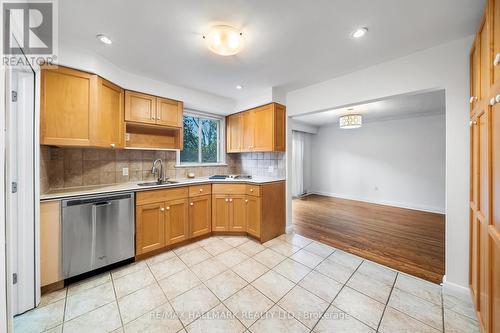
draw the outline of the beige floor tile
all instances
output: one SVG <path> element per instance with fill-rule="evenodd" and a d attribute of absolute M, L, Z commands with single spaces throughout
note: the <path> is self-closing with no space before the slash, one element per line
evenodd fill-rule
<path fill-rule="evenodd" d="M 209 244 L 211 243 L 220 241 L 221 240 L 217 237 L 210 237 L 203 239 L 195 243 L 198 244 L 200 246 L 205 246 L 203 245 Z"/>
<path fill-rule="evenodd" d="M 324 244 L 317 242 L 313 242 L 303 248 L 307 251 L 322 257 L 325 258 L 332 254 L 335 250 L 334 248 Z"/>
<path fill-rule="evenodd" d="M 247 285 L 248 283 L 234 272 L 230 270 L 226 270 L 226 271 L 206 281 L 206 285 L 220 300 L 224 300 L 238 291 Z"/>
<path fill-rule="evenodd" d="M 192 243 L 179 247 L 175 248 L 173 251 L 175 254 L 179 256 L 180 255 L 187 252 L 192 251 L 192 250 L 200 247 L 200 245 L 197 241 L 196 243 Z"/>
<path fill-rule="evenodd" d="M 319 333 L 332 333 L 330 332 L 339 333 L 375 333 L 375 330 L 366 325 L 358 320 L 352 316 L 344 312 L 337 308 L 332 305 L 327 310 L 322 318 L 318 323 L 314 329 L 314 332 Z M 402 333 L 411 333 L 409 332 L 399 332 Z"/>
<path fill-rule="evenodd" d="M 282 241 L 279 237 L 276 237 L 262 244 L 263 245 L 268 248 L 272 246 L 274 246 L 279 245 L 283 243 L 283 239 Z"/>
<path fill-rule="evenodd" d="M 360 266 L 357 271 L 358 272 L 365 275 L 378 280 L 387 284 L 393 284 L 397 274 L 397 272 L 384 266 L 365 260 Z"/>
<path fill-rule="evenodd" d="M 286 234 L 279 236 L 279 240 L 280 239 L 292 244 L 301 248 L 306 246 L 310 244 L 312 241 L 311 239 L 301 236 L 295 233 L 290 233 L 292 234 Z"/>
<path fill-rule="evenodd" d="M 343 284 L 347 281 L 354 271 L 355 270 L 326 259 L 319 265 L 314 269 L 325 275 Z"/>
<path fill-rule="evenodd" d="M 253 324 L 257 319 L 274 305 L 274 303 L 252 286 L 250 284 L 223 302 L 233 314 L 247 327 Z"/>
<path fill-rule="evenodd" d="M 427 333 L 436 333 L 441 332 L 409 316 L 390 307 L 387 307 L 385 311 L 380 325 L 379 332 L 384 333 L 398 333 L 402 332 Z"/>
<path fill-rule="evenodd" d="M 63 289 L 55 291 L 45 294 L 41 296 L 40 305 L 39 303 L 38 307 L 41 307 L 55 302 L 65 298 L 66 296 L 67 290 L 68 289 L 64 288 Z"/>
<path fill-rule="evenodd" d="M 152 333 L 177 332 L 183 328 L 183 327 L 175 312 L 168 302 L 167 302 L 136 319 L 130 322 L 124 326 L 125 333 L 146 333 L 144 332 Z"/>
<path fill-rule="evenodd" d="M 340 250 L 337 250 L 329 256 L 328 259 L 332 261 L 345 266 L 352 269 L 356 269 L 361 263 L 363 260 L 360 258 Z"/>
<path fill-rule="evenodd" d="M 270 249 L 267 249 L 261 252 L 260 252 L 253 257 L 256 260 L 263 264 L 269 268 L 272 268 L 278 264 L 286 258 L 286 257 Z"/>
<path fill-rule="evenodd" d="M 215 242 L 215 241 L 205 245 L 203 245 L 203 248 L 207 250 L 211 255 L 215 256 L 226 251 L 231 249 L 233 247 L 220 239 L 219 238 L 217 242 Z"/>
<path fill-rule="evenodd" d="M 186 269 L 168 277 L 164 279 L 159 281 L 159 285 L 163 290 L 168 299 L 170 300 L 193 288 L 201 283 L 195 274 L 188 269 Z"/>
<path fill-rule="evenodd" d="M 41 307 L 36 308 L 14 318 L 13 328 L 15 332 L 21 332 L 25 333 L 36 332 L 41 332 L 55 327 L 63 322 L 64 309 L 65 305 L 65 300 L 63 299 Z"/>
<path fill-rule="evenodd" d="M 228 267 L 232 267 L 248 259 L 249 257 L 234 247 L 233 249 L 229 250 L 218 255 L 216 257 L 218 260 Z"/>
<path fill-rule="evenodd" d="M 252 285 L 260 291 L 266 296 L 275 302 L 276 302 L 282 297 L 289 291 L 294 287 L 294 283 L 277 273 L 272 271 L 269 271 L 254 281 Z"/>
<path fill-rule="evenodd" d="M 96 287 L 82 291 L 74 295 L 67 297 L 65 315 L 65 320 L 69 320 L 102 306 L 115 300 L 115 295 L 111 281 L 109 281 Z"/>
<path fill-rule="evenodd" d="M 153 265 L 172 258 L 176 256 L 175 255 L 174 251 L 167 251 L 150 258 L 147 259 L 146 262 L 149 265 Z"/>
<path fill-rule="evenodd" d="M 214 308 L 192 323 L 186 328 L 189 333 L 201 333 L 232 332 L 236 333 L 240 332 L 244 332 L 246 329 L 238 320 L 223 304 L 220 304 Z"/>
<path fill-rule="evenodd" d="M 111 276 L 109 272 L 104 273 L 78 282 L 74 284 L 69 285 L 68 288 L 68 292 L 67 296 L 69 297 L 86 290 L 91 289 L 95 287 L 103 284 L 110 281 L 111 280 Z"/>
<path fill-rule="evenodd" d="M 42 333 L 61 333 L 63 330 L 63 325 L 62 324 L 55 327 L 45 331 Z"/>
<path fill-rule="evenodd" d="M 79 333 L 79 332 L 83 333 L 90 332 L 97 333 L 102 332 L 104 333 L 113 331 L 121 327 L 121 322 L 117 304 L 116 302 L 109 303 L 92 311 L 86 313 L 74 319 L 64 323 L 64 332 Z"/>
<path fill-rule="evenodd" d="M 316 271 L 312 271 L 311 273 L 307 275 L 304 279 L 300 281 L 299 285 L 317 296 L 328 302 L 332 301 L 342 288 L 342 284 Z"/>
<path fill-rule="evenodd" d="M 185 252 L 179 255 L 179 258 L 189 267 L 204 261 L 205 260 L 211 258 L 211 256 L 204 248 L 200 247 L 189 251 Z"/>
<path fill-rule="evenodd" d="M 155 279 L 152 274 L 150 270 L 146 266 L 146 268 L 129 274 L 119 278 L 113 280 L 115 290 L 117 299 L 124 296 L 140 289 L 155 282 Z"/>
<path fill-rule="evenodd" d="M 302 248 L 299 247 L 284 241 L 278 239 L 276 242 L 268 247 L 269 248 L 285 256 L 291 256 Z"/>
<path fill-rule="evenodd" d="M 442 330 L 442 307 L 418 297 L 395 288 L 394 287 L 389 300 L 388 305 L 436 329 Z"/>
<path fill-rule="evenodd" d="M 296 286 L 278 302 L 278 305 L 292 315 L 302 323 L 311 329 L 312 329 L 320 319 L 323 313 L 329 307 L 329 303 L 311 293 L 300 286 Z"/>
<path fill-rule="evenodd" d="M 250 283 L 263 274 L 268 271 L 268 267 L 251 258 L 243 262 L 232 267 L 232 270 L 248 282 Z"/>
<path fill-rule="evenodd" d="M 441 294 L 441 286 L 421 279 L 404 274 L 400 273 L 396 279 L 396 283 L 394 287 L 416 296 L 438 305 L 442 305 Z"/>
<path fill-rule="evenodd" d="M 140 270 L 148 268 L 146 261 L 139 261 L 121 267 L 113 270 L 111 273 L 113 279 L 117 279 L 131 273 L 133 273 Z"/>
<path fill-rule="evenodd" d="M 195 265 L 190 268 L 197 276 L 197 277 L 203 281 L 206 281 L 222 272 L 228 268 L 225 265 L 216 259 L 215 258 L 211 258 L 201 263 Z"/>
<path fill-rule="evenodd" d="M 227 243 L 231 246 L 233 247 L 237 247 L 245 243 L 250 240 L 247 237 L 243 236 L 225 236 L 221 238 L 223 239 L 222 240 Z"/>
<path fill-rule="evenodd" d="M 124 324 L 128 323 L 163 304 L 167 301 L 167 300 L 162 290 L 158 284 L 153 284 L 146 287 L 124 297 L 118 299 L 118 303 L 122 319 Z"/>
<path fill-rule="evenodd" d="M 384 310 L 384 305 L 374 300 L 369 297 L 354 290 L 348 287 L 344 287 L 335 299 L 332 304 L 343 311 L 359 320 L 374 329 L 377 329 Z"/>
<path fill-rule="evenodd" d="M 266 249 L 267 248 L 258 242 L 253 240 L 248 240 L 250 241 L 246 242 L 236 248 L 245 254 L 251 257 L 260 252 Z"/>
<path fill-rule="evenodd" d="M 469 317 L 463 316 L 455 312 L 445 308 L 444 311 L 444 320 L 445 332 L 454 333 L 479 333 L 480 331 L 479 325 L 477 321 L 473 320 Z"/>
<path fill-rule="evenodd" d="M 288 314 L 282 309 L 277 306 L 275 306 L 265 314 L 255 323 L 248 329 L 253 333 L 262 332 L 285 333 L 296 333 L 309 332 L 308 328 L 298 321 L 292 316 Z"/>
<path fill-rule="evenodd" d="M 279 264 L 272 269 L 279 273 L 295 283 L 297 283 L 309 273 L 311 269 L 304 265 L 300 263 L 293 260 L 287 258 Z"/>
<path fill-rule="evenodd" d="M 307 266 L 311 268 L 314 268 L 324 260 L 325 259 L 317 255 L 303 249 L 293 254 L 290 258 Z"/>
<path fill-rule="evenodd" d="M 178 257 L 174 257 L 158 263 L 150 265 L 150 269 L 157 280 L 160 280 L 165 278 L 187 268 L 187 267 Z"/>
<path fill-rule="evenodd" d="M 185 326 L 192 322 L 217 305 L 219 301 L 205 285 L 200 285 L 173 299 L 171 303 L 179 318 Z"/>
<path fill-rule="evenodd" d="M 392 289 L 394 281 L 387 281 L 387 283 L 377 279 L 371 277 L 356 271 L 353 275 L 349 280 L 347 284 L 350 287 L 364 294 L 373 298 L 381 303 L 386 304 Z"/>
<path fill-rule="evenodd" d="M 473 305 L 472 300 L 469 295 L 459 295 L 443 292 L 443 299 L 444 307 L 457 313 L 468 317 L 476 321 L 477 319 L 476 312 Z"/>

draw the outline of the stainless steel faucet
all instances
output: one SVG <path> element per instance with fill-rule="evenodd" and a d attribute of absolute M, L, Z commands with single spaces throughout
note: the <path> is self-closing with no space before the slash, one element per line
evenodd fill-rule
<path fill-rule="evenodd" d="M 153 175 L 157 175 L 157 182 L 160 183 L 164 181 L 165 181 L 164 174 L 163 162 L 162 159 L 157 159 L 153 162 L 153 166 L 151 172 Z M 160 169 L 158 170 L 157 164 L 159 163 Z"/>

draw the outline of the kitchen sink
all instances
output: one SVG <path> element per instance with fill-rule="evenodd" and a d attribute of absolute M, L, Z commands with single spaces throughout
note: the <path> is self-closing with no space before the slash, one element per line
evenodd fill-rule
<path fill-rule="evenodd" d="M 148 182 L 138 183 L 138 186 L 157 186 L 162 185 L 175 184 L 179 182 L 175 181 L 172 181 L 168 180 L 166 181 L 158 181 Z"/>

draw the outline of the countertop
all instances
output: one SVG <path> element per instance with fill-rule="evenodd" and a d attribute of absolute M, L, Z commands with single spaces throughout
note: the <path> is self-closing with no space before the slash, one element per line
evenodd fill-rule
<path fill-rule="evenodd" d="M 125 192 L 132 192 L 145 191 L 153 189 L 173 188 L 183 186 L 206 183 L 233 183 L 256 184 L 264 184 L 286 180 L 282 177 L 275 178 L 273 177 L 254 177 L 251 179 L 210 179 L 207 177 L 198 177 L 191 179 L 172 179 L 170 180 L 178 182 L 174 184 L 169 184 L 149 186 L 139 186 L 137 182 L 110 185 L 86 186 L 51 190 L 46 193 L 40 195 L 40 200 L 45 201 L 62 199 L 87 195 L 95 195 L 108 193 Z"/>

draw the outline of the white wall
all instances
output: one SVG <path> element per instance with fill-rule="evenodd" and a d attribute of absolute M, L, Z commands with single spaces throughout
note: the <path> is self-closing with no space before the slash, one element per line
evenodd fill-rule
<path fill-rule="evenodd" d="M 301 89 L 287 93 L 287 115 L 295 115 L 380 99 L 400 94 L 437 88 L 445 89 L 446 95 L 446 267 L 446 281 L 449 285 L 464 289 L 468 284 L 468 233 L 469 151 L 469 132 L 468 128 L 469 116 L 468 98 L 469 92 L 469 51 L 473 37 L 471 36 L 387 62 Z M 287 208 L 288 228 L 291 224 L 291 193 L 287 187 Z M 290 168 L 290 154 L 288 154 L 287 169 L 288 180 L 292 176 Z M 291 142 L 291 129 L 288 125 L 287 145 Z"/>
<path fill-rule="evenodd" d="M 445 212 L 445 115 L 438 115 L 367 123 L 361 128 L 353 130 L 342 130 L 336 124 L 320 127 L 318 134 L 312 137 L 312 191 L 315 193 L 356 200 L 441 213 Z"/>
<path fill-rule="evenodd" d="M 155 80 L 134 74 L 117 66 L 100 56 L 67 43 L 60 43 L 59 46 L 58 64 L 95 73 L 126 89 L 138 91 L 183 101 L 186 108 L 218 114 L 225 115 L 233 113 L 236 105 L 235 101 L 231 99 L 208 93 L 175 85 Z"/>

